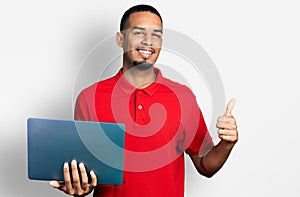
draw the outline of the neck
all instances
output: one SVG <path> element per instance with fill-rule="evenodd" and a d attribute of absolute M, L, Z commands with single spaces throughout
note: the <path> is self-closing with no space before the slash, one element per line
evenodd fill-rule
<path fill-rule="evenodd" d="M 142 69 L 135 67 L 131 67 L 129 70 L 127 67 L 123 66 L 123 75 L 128 82 L 136 88 L 142 89 L 150 85 L 154 82 L 156 78 L 156 74 L 153 66 L 147 69 Z"/>

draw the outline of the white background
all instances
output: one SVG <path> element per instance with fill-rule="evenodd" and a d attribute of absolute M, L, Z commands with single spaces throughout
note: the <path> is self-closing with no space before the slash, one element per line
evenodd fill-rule
<path fill-rule="evenodd" d="M 182 32 L 196 41 L 205 49 L 213 60 L 221 75 L 225 89 L 227 100 L 234 96 L 238 101 L 233 113 L 238 121 L 240 139 L 224 167 L 211 180 L 198 175 L 187 157 L 186 188 L 186 196 L 205 196 L 209 197 L 222 196 L 298 196 L 300 169 L 300 149 L 297 143 L 300 136 L 299 107 L 300 41 L 300 6 L 297 0 L 260 0 L 244 1 L 236 0 L 194 1 L 167 1 L 143 1 L 156 7 L 162 14 L 165 27 Z M 64 194 L 49 187 L 47 182 L 36 182 L 27 180 L 26 163 L 26 118 L 33 117 L 72 119 L 72 108 L 73 86 L 80 63 L 89 51 L 103 39 L 114 34 L 117 30 L 122 13 L 131 6 L 142 1 L 122 0 L 99 1 L 94 0 L 78 1 L 73 0 L 63 1 L 13 0 L 0 2 L 0 88 L 1 92 L 0 103 L 0 149 L 1 157 L 0 196 L 65 196 Z"/>

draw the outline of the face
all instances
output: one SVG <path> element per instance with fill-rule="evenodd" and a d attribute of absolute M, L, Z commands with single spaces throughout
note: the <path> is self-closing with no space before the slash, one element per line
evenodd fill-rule
<path fill-rule="evenodd" d="M 162 24 L 158 16 L 150 12 L 137 12 L 131 14 L 127 23 L 127 27 L 125 31 L 121 33 L 117 33 L 116 37 L 118 45 L 123 48 L 124 52 L 123 61 L 123 66 L 128 68 L 128 69 L 141 63 L 149 65 L 153 65 L 156 61 L 159 55 L 161 49 L 162 41 Z"/>

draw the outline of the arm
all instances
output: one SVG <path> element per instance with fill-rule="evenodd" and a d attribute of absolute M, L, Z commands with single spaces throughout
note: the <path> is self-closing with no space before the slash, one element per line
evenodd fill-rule
<path fill-rule="evenodd" d="M 221 141 L 208 152 L 205 156 L 201 157 L 198 155 L 192 155 L 190 156 L 198 172 L 203 175 L 207 177 L 211 177 L 223 166 L 235 144 L 238 140 L 238 136 L 237 127 L 235 119 L 232 115 L 231 112 L 233 108 L 235 103 L 234 99 L 229 101 L 227 106 L 226 111 L 224 115 L 219 117 L 217 122 L 218 134 Z"/>

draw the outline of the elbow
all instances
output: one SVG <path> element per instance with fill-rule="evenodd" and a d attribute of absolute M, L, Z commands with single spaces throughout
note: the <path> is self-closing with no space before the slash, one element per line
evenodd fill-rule
<path fill-rule="evenodd" d="M 207 172 L 209 171 L 203 172 L 203 171 L 198 173 L 202 174 L 201 175 L 207 178 L 211 178 L 217 173 L 215 172 Z"/>
<path fill-rule="evenodd" d="M 211 178 L 212 177 L 217 173 L 220 168 L 217 168 L 217 167 L 213 165 L 214 166 L 209 165 L 205 166 L 203 163 L 203 158 L 201 158 L 200 161 L 196 167 L 198 172 L 203 176 L 207 178 Z"/>

